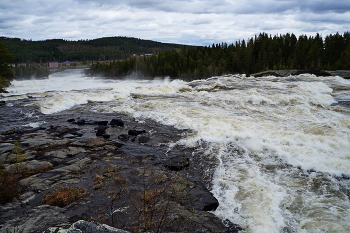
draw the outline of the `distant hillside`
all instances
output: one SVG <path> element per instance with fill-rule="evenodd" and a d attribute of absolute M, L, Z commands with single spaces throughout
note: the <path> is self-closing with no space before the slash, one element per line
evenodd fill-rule
<path fill-rule="evenodd" d="M 184 45 L 165 43 L 126 37 L 110 37 L 88 40 L 71 41 L 60 39 L 54 39 L 41 41 L 23 40 L 25 39 L 0 37 L 6 45 L 10 53 L 16 57 L 15 63 L 29 63 L 36 62 L 41 63 L 49 61 L 57 61 L 62 62 L 67 60 L 70 61 L 114 60 L 124 59 L 128 58 L 134 54 L 156 54 L 160 51 L 164 50 L 181 49 Z"/>

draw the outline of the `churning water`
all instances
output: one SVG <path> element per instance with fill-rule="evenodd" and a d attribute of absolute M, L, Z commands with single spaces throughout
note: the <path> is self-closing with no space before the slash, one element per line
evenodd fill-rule
<path fill-rule="evenodd" d="M 350 100 L 350 80 L 345 80 L 340 77 L 318 77 L 311 75 L 292 76 L 284 78 L 270 76 L 258 78 L 237 75 L 217 77 L 189 82 L 165 79 L 153 80 L 107 80 L 85 77 L 80 70 L 69 70 L 51 74 L 47 80 L 13 81 L 3 99 L 12 100 L 31 97 L 28 104 L 35 105 L 45 115 L 77 107 L 86 111 L 111 113 L 116 112 L 130 115 L 141 121 L 149 119 L 181 129 L 189 129 L 189 134 L 175 144 L 191 148 L 206 160 L 215 161 L 215 170 L 212 180 L 211 190 L 221 204 L 214 213 L 218 216 L 229 219 L 245 228 L 247 232 L 261 233 L 288 232 L 350 232 L 350 110 L 347 104 Z"/>

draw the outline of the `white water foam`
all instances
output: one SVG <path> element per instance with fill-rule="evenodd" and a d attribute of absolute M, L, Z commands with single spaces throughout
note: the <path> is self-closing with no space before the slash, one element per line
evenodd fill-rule
<path fill-rule="evenodd" d="M 129 114 L 142 121 L 148 118 L 182 129 L 190 129 L 192 133 L 176 143 L 202 150 L 202 157 L 215 157 L 218 161 L 212 183 L 212 191 L 220 202 L 220 207 L 213 213 L 241 225 L 249 232 L 346 232 L 350 227 L 350 207 L 349 198 L 341 191 L 343 187 L 350 187 L 346 180 L 336 180 L 343 175 L 350 176 L 350 117 L 349 110 L 340 106 L 332 106 L 340 94 L 344 99 L 350 96 L 347 91 L 350 83 L 338 77 L 319 77 L 308 75 L 298 76 L 299 82 L 289 82 L 287 78 L 268 77 L 258 78 L 239 76 L 216 77 L 192 82 L 163 80 L 149 81 L 143 80 L 108 81 L 76 76 L 74 80 L 63 77 L 52 78 L 50 82 L 37 83 L 36 92 L 28 87 L 27 92 L 35 92 L 32 103 L 38 105 L 42 112 L 48 114 L 86 104 L 86 111 L 105 112 L 121 112 Z M 13 83 L 11 94 L 27 95 L 26 91 L 19 91 L 20 87 Z M 334 88 L 343 90 L 335 94 Z M 40 85 L 47 85 L 40 92 Z M 65 90 L 62 86 L 71 86 Z M 206 142 L 202 148 L 200 142 Z"/>

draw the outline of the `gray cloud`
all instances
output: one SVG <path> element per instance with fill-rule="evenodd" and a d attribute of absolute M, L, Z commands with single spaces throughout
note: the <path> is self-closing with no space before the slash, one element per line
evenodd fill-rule
<path fill-rule="evenodd" d="M 344 32 L 350 28 L 350 1 L 338 0 L 334 2 L 322 0 L 287 0 L 283 1 L 271 0 L 171 0 L 162 1 L 158 0 L 133 0 L 117 2 L 113 0 L 69 0 L 51 1 L 49 5 L 45 0 L 30 0 L 24 1 L 15 0 L 0 2 L 0 36 L 17 37 L 38 40 L 51 38 L 80 39 L 91 39 L 109 36 L 127 36 L 166 42 L 200 45 L 207 45 L 214 43 L 226 42 L 231 43 L 239 39 L 246 39 L 263 31 L 270 34 L 293 33 L 297 35 L 304 34 L 309 34 L 313 35 L 317 32 L 324 35 L 329 33 Z"/>

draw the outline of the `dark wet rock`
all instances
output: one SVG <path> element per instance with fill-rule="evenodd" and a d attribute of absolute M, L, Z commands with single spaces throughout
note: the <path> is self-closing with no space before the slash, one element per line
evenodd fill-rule
<path fill-rule="evenodd" d="M 130 135 L 126 134 L 122 134 L 118 136 L 118 139 L 122 141 L 128 141 L 130 139 Z"/>
<path fill-rule="evenodd" d="M 151 139 L 147 136 L 141 136 L 137 138 L 139 143 L 145 143 L 149 141 Z"/>
<path fill-rule="evenodd" d="M 144 130 L 137 129 L 133 129 L 128 131 L 128 135 L 135 136 L 146 133 L 146 131 Z"/>
<path fill-rule="evenodd" d="M 4 101 L 0 101 L 0 106 L 6 106 L 6 102 Z"/>
<path fill-rule="evenodd" d="M 104 139 L 109 139 L 110 138 L 110 134 L 104 134 L 102 135 Z"/>
<path fill-rule="evenodd" d="M 84 119 L 80 119 L 74 122 L 75 123 L 79 125 L 85 125 L 86 124 L 86 120 Z"/>
<path fill-rule="evenodd" d="M 112 119 L 110 123 L 108 123 L 112 126 L 117 126 L 124 127 L 124 122 L 120 119 Z"/>
<path fill-rule="evenodd" d="M 182 170 L 187 167 L 189 167 L 189 160 L 186 156 L 180 155 L 181 156 L 176 156 L 169 159 L 164 163 L 165 167 L 169 169 L 170 170 L 174 171 L 178 171 Z"/>
<path fill-rule="evenodd" d="M 85 139 L 77 140 L 71 143 L 71 146 L 78 147 L 88 148 L 88 149 L 92 150 L 96 149 L 97 150 L 101 149 L 101 147 L 104 147 L 109 145 L 114 147 L 119 148 L 123 146 L 123 144 L 118 142 L 112 141 L 103 141 L 97 138 L 87 138 L 89 139 Z"/>
<path fill-rule="evenodd" d="M 126 231 L 114 228 L 105 224 L 101 224 L 97 222 L 91 222 L 83 220 L 79 220 L 71 225 L 68 229 L 65 229 L 61 227 L 52 227 L 43 232 L 44 233 L 131 233 L 128 231 Z"/>
<path fill-rule="evenodd" d="M 96 121 L 95 123 L 98 125 L 103 126 L 107 126 L 108 125 L 108 121 Z"/>
<path fill-rule="evenodd" d="M 195 179 L 191 179 L 189 183 L 187 183 L 187 187 L 186 190 L 188 194 L 188 200 L 183 201 L 185 202 L 182 204 L 186 206 L 190 205 L 190 206 L 199 210 L 206 211 L 212 211 L 216 210 L 219 205 L 218 201 L 213 195 L 205 186 L 203 183 Z"/>
<path fill-rule="evenodd" d="M 73 118 L 69 119 L 66 121 L 71 123 L 76 121 L 75 120 L 74 118 Z"/>
<path fill-rule="evenodd" d="M 268 71 L 259 73 L 251 75 L 255 77 L 259 77 L 272 76 L 281 77 L 283 76 L 277 73 L 278 72 L 271 71 Z"/>
<path fill-rule="evenodd" d="M 223 219 L 222 221 L 226 228 L 227 226 L 228 230 L 227 233 L 237 233 L 241 231 L 243 231 L 245 230 L 238 225 L 231 222 L 231 221 L 227 219 Z"/>
<path fill-rule="evenodd" d="M 80 130 L 79 128 L 74 128 L 58 126 L 50 126 L 50 128 L 48 130 L 49 133 L 55 136 L 60 137 L 64 137 L 69 138 L 69 136 L 67 137 L 66 135 L 74 135 L 76 137 L 81 137 L 83 134 Z"/>
<path fill-rule="evenodd" d="M 312 74 L 318 76 L 332 76 L 331 74 L 325 71 L 321 70 L 300 70 L 293 72 L 292 75 L 298 75 L 307 73 L 308 74 Z"/>
<path fill-rule="evenodd" d="M 98 128 L 97 129 L 96 136 L 102 136 L 106 133 L 106 129 L 104 127 L 100 127 Z"/>

